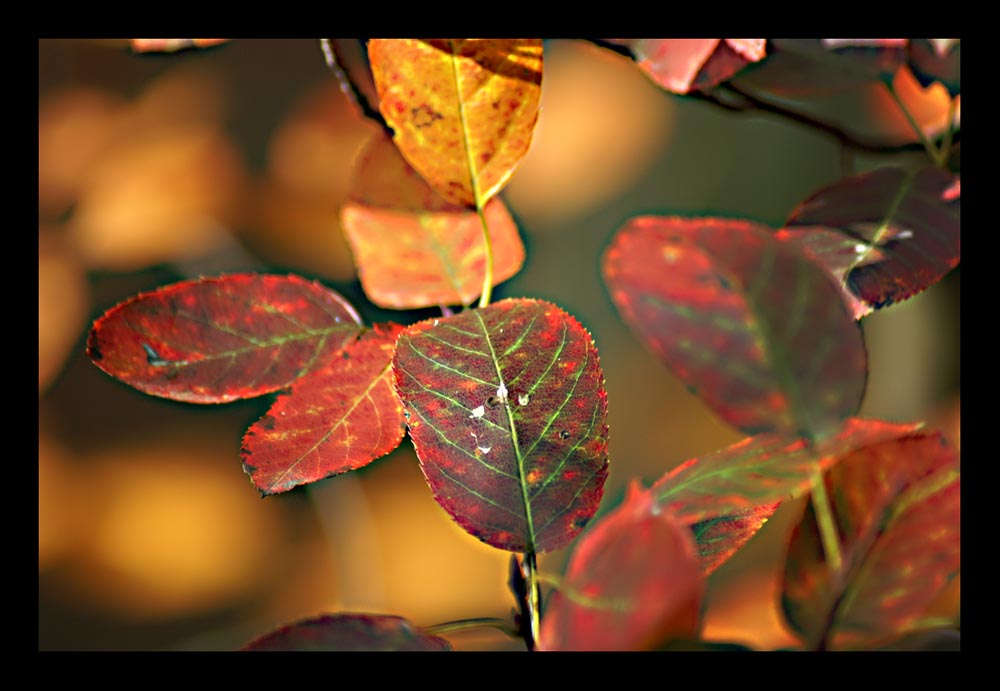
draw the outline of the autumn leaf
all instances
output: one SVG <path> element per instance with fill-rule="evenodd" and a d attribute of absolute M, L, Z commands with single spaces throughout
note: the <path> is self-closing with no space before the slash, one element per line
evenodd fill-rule
<path fill-rule="evenodd" d="M 352 191 L 342 210 L 342 222 L 355 259 L 363 289 L 368 297 L 379 306 L 396 309 L 410 309 L 442 305 L 471 304 L 481 293 L 486 261 L 482 227 L 477 213 L 447 201 L 433 190 L 405 160 L 387 135 L 380 132 L 374 135 L 358 158 Z M 493 281 L 496 285 L 516 274 L 523 264 L 525 252 L 515 224 L 501 199 L 495 197 L 486 204 L 484 215 L 489 227 L 493 254 Z"/>
<path fill-rule="evenodd" d="M 190 48 L 206 48 L 224 43 L 232 39 L 186 39 L 132 38 L 130 42 L 132 50 L 139 53 L 154 52 L 173 52 Z"/>
<path fill-rule="evenodd" d="M 909 65 L 914 75 L 923 86 L 928 86 L 936 82 L 943 84 L 953 98 L 960 93 L 961 39 L 912 39 L 909 44 Z"/>
<path fill-rule="evenodd" d="M 771 517 L 781 502 L 777 501 L 771 503 L 744 509 L 702 520 L 689 524 L 695 546 L 706 576 L 712 573 L 745 545 Z"/>
<path fill-rule="evenodd" d="M 792 213 L 778 237 L 801 242 L 836 280 L 855 317 L 860 318 L 874 310 L 908 298 L 934 284 L 960 262 L 960 183 L 958 178 L 938 168 L 926 168 L 913 173 L 894 167 L 886 167 L 841 180 L 811 196 Z"/>
<path fill-rule="evenodd" d="M 704 594 L 704 576 L 688 530 L 660 508 L 652 494 L 633 484 L 624 503 L 595 524 L 574 547 L 561 586 L 552 594 L 542 620 L 538 644 L 539 650 L 610 651 L 648 650 L 674 639 L 689 640 L 697 637 L 700 605 Z"/>
<path fill-rule="evenodd" d="M 661 505 L 685 524 L 692 525 L 717 517 L 737 514 L 776 502 L 801 496 L 810 490 L 815 477 L 853 451 L 912 433 L 919 426 L 856 418 L 845 421 L 837 433 L 824 442 L 810 446 L 805 439 L 796 439 L 773 433 L 749 437 L 722 450 L 686 461 L 667 473 L 650 487 Z"/>
<path fill-rule="evenodd" d="M 794 246 L 779 242 L 768 228 L 743 220 L 646 216 L 631 219 L 619 230 L 603 260 L 604 277 L 616 307 L 628 324 L 675 375 L 727 422 L 749 434 L 777 431 L 796 436 L 823 437 L 858 410 L 866 383 L 867 359 L 861 330 L 848 314 L 839 293 L 822 269 Z"/>
<path fill-rule="evenodd" d="M 748 65 L 764 58 L 766 39 L 621 39 L 614 41 L 628 47 L 632 52 L 640 68 L 657 84 L 670 92 L 681 94 L 707 89 L 729 79 Z"/>
<path fill-rule="evenodd" d="M 439 637 L 425 634 L 404 619 L 396 616 L 359 614 L 340 614 L 336 615 L 325 615 L 286 626 L 257 639 L 243 647 L 243 651 L 448 651 L 452 648 L 447 641 Z"/>
<path fill-rule="evenodd" d="M 318 284 L 295 276 L 236 274 L 215 278 L 184 281 L 138 295 L 107 311 L 92 327 L 86 351 L 96 365 L 110 375 L 147 394 L 192 403 L 222 403 L 280 390 L 325 361 L 360 333 L 361 325 L 356 311 L 340 295 Z"/>
<path fill-rule="evenodd" d="M 367 47 L 383 116 L 395 133 L 395 142 L 404 156 L 432 187 L 452 203 L 482 209 L 488 200 L 500 191 L 528 150 L 539 111 L 542 70 L 542 39 L 371 39 Z"/>
<path fill-rule="evenodd" d="M 824 479 L 842 557 L 839 568 L 825 556 L 813 506 L 808 504 L 802 520 L 793 531 L 785 570 L 782 602 L 788 622 L 810 647 L 866 647 L 889 636 L 905 632 L 960 569 L 960 473 L 957 453 L 946 444 L 939 433 L 919 433 L 860 449 L 829 470 Z"/>
<path fill-rule="evenodd" d="M 249 428 L 244 438 L 242 452 L 243 466 L 257 489 L 266 495 L 287 491 L 298 485 L 309 483 L 362 467 L 395 449 L 402 439 L 405 427 L 402 408 L 392 383 L 391 368 L 396 339 L 403 327 L 390 323 L 379 324 L 337 353 L 324 364 L 296 381 L 287 395 L 280 396 L 265 416 Z"/>
<path fill-rule="evenodd" d="M 437 502 L 468 532 L 492 546 L 511 551 L 539 553 L 565 546 L 593 516 L 601 498 L 608 465 L 608 442 L 606 393 L 596 348 L 589 333 L 574 318 L 549 302 L 512 298 L 450 317 L 419 322 L 399 336 L 394 365 L 396 386 L 406 412 L 409 431 L 424 474 Z"/>

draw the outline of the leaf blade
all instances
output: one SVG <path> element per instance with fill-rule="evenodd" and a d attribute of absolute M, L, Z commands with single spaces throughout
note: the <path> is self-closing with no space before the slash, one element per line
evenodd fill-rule
<path fill-rule="evenodd" d="M 597 352 L 590 335 L 575 319 L 550 303 L 529 299 L 502 300 L 487 307 L 413 325 L 399 337 L 394 364 L 396 387 L 406 411 L 409 430 L 422 470 L 436 500 L 468 533 L 493 546 L 515 552 L 543 552 L 563 546 L 577 534 L 596 511 L 607 473 L 607 404 Z"/>
<path fill-rule="evenodd" d="M 266 651 L 447 651 L 452 648 L 444 638 L 425 634 L 401 617 L 384 615 L 346 614 L 325 615 L 291 624 L 259 637 L 242 648 L 243 651 L 261 652 Z"/>
<path fill-rule="evenodd" d="M 147 394 L 190 403 L 222 403 L 261 395 L 286 387 L 361 332 L 360 319 L 353 307 L 336 292 L 293 275 L 232 274 L 216 278 L 183 281 L 132 298 L 107 311 L 92 327 L 86 349 L 94 364 L 111 376 Z"/>
<path fill-rule="evenodd" d="M 251 426 L 244 437 L 241 454 L 243 466 L 255 486 L 264 496 L 288 491 L 296 487 L 360 468 L 392 451 L 401 442 L 405 427 L 402 408 L 392 383 L 391 366 L 397 336 L 404 329 L 399 324 L 379 324 L 337 353 L 321 367 L 296 381 L 287 395 L 279 396 L 265 416 Z"/>
<path fill-rule="evenodd" d="M 404 156 L 441 195 L 455 204 L 481 208 L 505 185 L 528 148 L 539 111 L 542 65 L 542 39 L 370 39 L 369 55 L 383 116 L 395 132 L 394 138 Z"/>

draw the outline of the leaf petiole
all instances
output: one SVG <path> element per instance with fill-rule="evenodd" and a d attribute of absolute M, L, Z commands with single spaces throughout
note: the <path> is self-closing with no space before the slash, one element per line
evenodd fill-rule
<path fill-rule="evenodd" d="M 899 95 L 894 86 L 888 81 L 882 82 L 922 144 L 931 160 L 939 167 L 943 166 L 941 154 L 935 146 L 928 138 L 923 130 Z"/>
<path fill-rule="evenodd" d="M 521 638 L 520 633 L 507 621 L 497 618 L 470 618 L 468 619 L 456 620 L 422 628 L 423 633 L 434 635 L 464 631 L 479 628 L 493 628 L 499 630 L 509 637 L 514 638 Z"/>
<path fill-rule="evenodd" d="M 487 221 L 481 204 L 477 201 L 477 213 L 483 229 L 483 234 L 485 258 L 485 268 L 483 285 L 479 305 L 480 309 L 490 304 L 493 282 L 493 269 L 494 261 L 491 238 Z"/>

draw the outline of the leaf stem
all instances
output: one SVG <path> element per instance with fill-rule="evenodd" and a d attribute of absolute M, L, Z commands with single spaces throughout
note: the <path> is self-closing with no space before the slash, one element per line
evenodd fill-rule
<path fill-rule="evenodd" d="M 813 476 L 814 484 L 812 495 L 812 502 L 827 563 L 834 574 L 839 574 L 843 566 L 843 559 L 840 549 L 840 545 L 832 510 L 826 490 L 825 483 L 822 473 L 818 473 Z"/>
<path fill-rule="evenodd" d="M 425 633 L 433 635 L 462 631 L 478 628 L 494 628 L 502 632 L 512 638 L 521 638 L 520 633 L 507 622 L 498 618 L 471 618 L 467 619 L 457 620 L 421 628 Z"/>
<path fill-rule="evenodd" d="M 948 115 L 947 114 L 948 122 L 943 141 L 940 148 L 940 165 L 946 168 L 950 155 L 953 142 L 955 118 L 957 107 L 957 98 L 951 98 L 949 102 Z"/>
<path fill-rule="evenodd" d="M 886 89 L 891 96 L 917 136 L 927 153 L 935 164 L 940 167 L 943 166 L 940 153 L 934 145 L 927 137 L 925 133 L 906 106 L 893 85 L 888 80 L 883 82 Z"/>
<path fill-rule="evenodd" d="M 527 552 L 524 556 L 527 590 L 528 614 L 530 621 L 530 630 L 531 640 L 529 644 L 529 650 L 534 650 L 539 639 L 540 621 L 540 598 L 539 577 L 535 552 Z"/>
<path fill-rule="evenodd" d="M 481 223 L 483 231 L 483 235 L 485 256 L 485 270 L 482 291 L 479 303 L 480 309 L 490 304 L 493 282 L 494 260 L 490 233 L 487 221 L 482 206 L 477 200 L 477 213 Z"/>

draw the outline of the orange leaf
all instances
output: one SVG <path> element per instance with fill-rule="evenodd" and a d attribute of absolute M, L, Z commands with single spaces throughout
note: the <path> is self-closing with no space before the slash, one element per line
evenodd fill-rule
<path fill-rule="evenodd" d="M 372 39 L 369 43 L 369 56 L 384 118 L 395 131 L 395 142 L 411 165 L 441 194 L 452 203 L 480 208 L 504 186 L 527 151 L 539 111 L 542 69 L 542 39 Z"/>
<path fill-rule="evenodd" d="M 378 133 L 369 143 L 360 157 L 349 202 L 342 209 L 342 223 L 353 252 L 365 293 L 374 303 L 386 308 L 409 309 L 440 305 L 469 304 L 480 295 L 485 267 L 485 255 L 480 222 L 477 213 L 448 202 L 434 191 L 404 159 L 388 137 Z M 516 274 L 522 266 L 525 253 L 515 224 L 501 199 L 492 199 L 484 211 L 490 231 L 494 257 L 494 286 Z"/>

